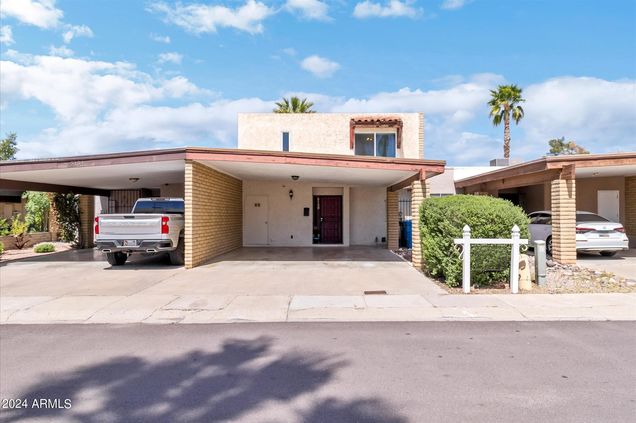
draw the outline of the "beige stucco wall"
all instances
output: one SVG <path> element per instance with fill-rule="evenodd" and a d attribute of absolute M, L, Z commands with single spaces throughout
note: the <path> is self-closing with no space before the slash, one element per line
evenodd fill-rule
<path fill-rule="evenodd" d="M 376 245 L 376 236 L 380 243 L 382 239 L 387 237 L 387 208 L 386 204 L 387 196 L 387 192 L 386 188 L 380 187 L 351 187 L 351 245 Z"/>
<path fill-rule="evenodd" d="M 419 113 L 393 113 L 387 114 L 333 113 L 298 114 L 254 113 L 238 113 L 238 148 L 245 149 L 282 151 L 282 132 L 290 132 L 290 151 L 315 153 L 353 155 L 355 150 L 350 149 L 349 122 L 352 117 L 371 116 L 375 115 L 400 117 L 403 122 L 402 148 L 397 150 L 396 156 L 407 158 L 423 158 L 423 115 Z M 396 132 L 392 129 L 379 128 L 374 132 Z M 355 132 L 369 132 L 361 128 Z"/>
<path fill-rule="evenodd" d="M 343 195 L 343 245 L 375 245 L 376 236 L 380 240 L 386 236 L 386 187 L 366 187 L 306 182 L 249 181 L 243 181 L 243 194 L 244 210 L 248 210 L 245 202 L 249 196 L 266 196 L 268 200 L 268 246 L 313 246 L 313 195 Z M 253 224 L 245 212 L 243 245 L 249 246 L 244 229 Z M 303 216 L 303 210 L 307 206 L 310 211 L 309 216 Z M 290 201 L 289 194 L 290 189 L 294 191 L 294 197 Z"/>
<path fill-rule="evenodd" d="M 0 202 L 0 217 L 8 220 L 12 219 L 15 214 L 21 214 L 23 217 L 25 213 L 25 208 L 26 200 L 22 199 L 20 203 L 4 202 Z"/>
<path fill-rule="evenodd" d="M 268 197 L 268 245 L 275 246 L 312 246 L 313 226 L 313 187 L 324 188 L 332 187 L 341 188 L 338 192 L 343 194 L 343 245 L 348 246 L 350 241 L 349 234 L 349 221 L 350 209 L 349 190 L 348 186 L 306 182 L 254 181 L 247 181 L 243 182 L 243 199 L 244 205 L 247 197 L 255 195 Z M 244 217 L 244 229 L 253 224 L 245 212 Z M 307 206 L 310 211 L 309 216 L 303 216 L 303 210 Z M 290 201 L 289 194 L 290 189 L 294 191 L 294 197 Z M 245 235 L 243 241 L 244 245 L 249 246 Z M 325 194 L 324 190 L 321 194 Z"/>
<path fill-rule="evenodd" d="M 619 176 L 617 177 L 577 178 L 576 185 L 576 202 L 578 211 L 586 211 L 598 213 L 598 196 L 597 192 L 600 190 L 619 190 L 619 208 L 620 222 L 625 224 L 625 177 Z"/>

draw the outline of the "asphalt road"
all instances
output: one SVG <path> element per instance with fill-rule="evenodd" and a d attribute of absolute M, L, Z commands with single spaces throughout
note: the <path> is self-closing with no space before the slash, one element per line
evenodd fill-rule
<path fill-rule="evenodd" d="M 25 421 L 38 416 L 37 421 L 117 422 L 202 422 L 225 421 L 258 422 L 526 422 L 634 422 L 636 413 L 636 322 L 552 322 L 448 323 L 341 323 L 124 326 L 70 325 L 0 326 L 0 396 L 4 399 L 25 399 L 29 408 L 1 410 L 0 421 Z M 33 401 L 43 399 L 49 399 L 48 408 L 33 408 Z"/>

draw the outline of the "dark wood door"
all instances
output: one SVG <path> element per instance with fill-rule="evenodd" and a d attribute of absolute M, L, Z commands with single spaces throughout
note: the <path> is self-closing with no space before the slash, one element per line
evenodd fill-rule
<path fill-rule="evenodd" d="M 337 244 L 342 243 L 342 196 L 319 196 L 318 199 L 319 204 L 318 211 L 318 217 L 320 228 L 320 242 L 328 244 Z"/>

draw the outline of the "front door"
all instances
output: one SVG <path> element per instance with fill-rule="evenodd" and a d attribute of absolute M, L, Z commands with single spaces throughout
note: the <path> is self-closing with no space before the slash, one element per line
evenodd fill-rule
<path fill-rule="evenodd" d="M 268 196 L 247 196 L 245 202 L 245 233 L 244 237 L 246 245 L 250 246 L 259 245 L 268 245 Z"/>
<path fill-rule="evenodd" d="M 315 203 L 316 207 L 315 214 L 319 231 L 319 235 L 318 242 L 322 244 L 342 244 L 342 196 L 317 196 Z"/>

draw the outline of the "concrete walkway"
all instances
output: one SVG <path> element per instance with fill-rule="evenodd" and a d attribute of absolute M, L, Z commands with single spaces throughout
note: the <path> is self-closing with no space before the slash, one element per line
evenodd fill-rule
<path fill-rule="evenodd" d="M 291 256 L 281 249 L 241 249 L 214 263 L 187 271 L 161 263 L 161 258 L 139 258 L 120 268 L 112 268 L 91 251 L 73 252 L 44 260 L 9 263 L 0 267 L 0 324 L 62 323 L 184 323 L 347 321 L 450 321 L 605 320 L 636 320 L 636 294 L 544 294 L 450 295 L 409 265 L 386 250 L 372 248 L 339 250 L 295 249 Z M 387 295 L 365 295 L 364 291 L 385 290 Z"/>

